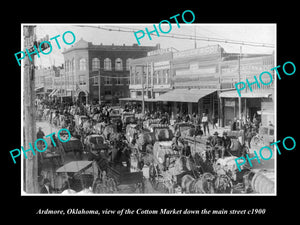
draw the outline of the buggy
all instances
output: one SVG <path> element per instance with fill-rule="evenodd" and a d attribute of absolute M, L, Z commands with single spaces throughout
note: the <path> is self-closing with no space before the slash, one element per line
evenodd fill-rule
<path fill-rule="evenodd" d="M 61 189 L 61 193 L 62 192 L 67 189 L 70 189 L 76 191 L 74 192 L 79 192 L 86 188 L 89 188 L 93 186 L 93 185 L 95 174 L 93 166 L 93 161 L 72 161 L 57 169 L 56 172 L 59 176 L 63 177 L 65 181 Z"/>
<path fill-rule="evenodd" d="M 252 138 L 251 141 L 251 146 L 270 146 L 270 144 L 274 142 L 274 127 L 272 126 L 261 126 L 259 129 L 259 133 Z"/>

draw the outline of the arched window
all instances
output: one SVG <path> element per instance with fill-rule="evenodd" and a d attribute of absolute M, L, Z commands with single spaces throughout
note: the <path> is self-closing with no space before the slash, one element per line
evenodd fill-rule
<path fill-rule="evenodd" d="M 123 70 L 123 66 L 122 59 L 118 58 L 115 60 L 115 69 L 116 71 L 120 71 Z"/>
<path fill-rule="evenodd" d="M 81 60 L 80 58 L 79 65 L 79 70 L 83 71 L 86 70 L 86 59 L 82 58 Z"/>
<path fill-rule="evenodd" d="M 128 70 L 129 72 L 130 68 L 130 61 L 133 59 L 129 58 L 126 60 L 126 70 Z"/>
<path fill-rule="evenodd" d="M 108 58 L 107 57 L 104 61 L 104 70 L 111 70 L 111 60 Z"/>
<path fill-rule="evenodd" d="M 72 61 L 71 65 L 72 69 L 70 70 L 74 71 L 75 69 L 75 58 L 73 58 Z"/>
<path fill-rule="evenodd" d="M 68 61 L 65 61 L 65 71 L 68 72 Z"/>
<path fill-rule="evenodd" d="M 92 61 L 92 71 L 98 71 L 100 68 L 100 60 L 97 58 L 93 58 Z"/>

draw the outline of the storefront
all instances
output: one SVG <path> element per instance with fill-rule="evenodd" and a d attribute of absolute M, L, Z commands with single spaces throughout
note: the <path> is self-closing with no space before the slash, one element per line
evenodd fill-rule
<path fill-rule="evenodd" d="M 217 94 L 216 89 L 175 89 L 160 96 L 155 100 L 162 102 L 169 108 L 171 114 L 175 115 L 178 114 L 192 114 L 194 113 L 199 114 L 206 113 L 210 116 L 218 114 L 218 107 Z"/>
<path fill-rule="evenodd" d="M 241 98 L 241 105 L 239 106 L 238 94 L 236 90 L 229 91 L 220 93 L 221 117 L 224 119 L 221 122 L 221 126 L 229 126 L 233 122 L 234 118 L 239 119 L 239 107 L 241 107 L 241 111 L 242 121 L 249 117 L 251 122 L 255 116 L 260 119 L 263 125 L 268 125 L 270 121 L 274 125 L 274 104 L 272 96 L 273 94 L 273 89 L 268 89 L 270 90 L 266 90 L 259 92 L 254 93 L 252 92 L 248 93 L 244 93 Z"/>

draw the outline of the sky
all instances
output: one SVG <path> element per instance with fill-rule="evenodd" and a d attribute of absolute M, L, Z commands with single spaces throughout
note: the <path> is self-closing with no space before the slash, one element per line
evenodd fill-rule
<path fill-rule="evenodd" d="M 94 44 L 113 45 L 132 45 L 137 43 L 133 30 L 128 30 L 131 32 L 109 31 L 97 28 L 97 26 L 108 28 L 127 30 L 131 28 L 135 30 L 143 30 L 146 34 L 145 29 L 147 27 L 149 31 L 153 30 L 153 24 L 158 28 L 158 23 L 146 24 L 36 24 L 36 35 L 38 40 L 49 34 L 49 38 L 60 35 L 57 39 L 62 49 L 58 49 L 55 40 L 50 41 L 53 47 L 51 53 L 47 55 L 40 54 L 40 58 L 35 56 L 36 65 L 46 67 L 53 65 L 60 66 L 64 61 L 62 53 L 64 49 L 72 47 L 64 43 L 61 36 L 67 31 L 72 31 L 76 38 L 75 42 L 79 41 L 81 38 Z M 198 37 L 226 39 L 248 42 L 253 42 L 271 44 L 276 46 L 276 24 L 198 24 L 188 24 L 180 23 L 179 29 L 176 23 L 172 23 L 172 28 L 168 35 L 190 35 Z M 147 34 L 140 40 L 141 46 L 154 46 L 159 43 L 161 48 L 168 48 L 172 47 L 180 51 L 194 48 L 194 40 L 178 39 L 166 37 L 151 36 L 153 40 L 149 40 Z M 218 44 L 228 52 L 236 53 L 240 51 L 240 45 L 221 42 L 217 42 L 197 40 L 197 47 L 201 47 L 205 46 Z M 274 48 L 260 47 L 252 46 L 242 45 L 242 53 L 271 53 L 277 49 Z M 163 23 L 162 30 L 166 31 L 169 29 L 169 25 Z M 67 41 L 72 41 L 71 34 L 65 36 Z"/>

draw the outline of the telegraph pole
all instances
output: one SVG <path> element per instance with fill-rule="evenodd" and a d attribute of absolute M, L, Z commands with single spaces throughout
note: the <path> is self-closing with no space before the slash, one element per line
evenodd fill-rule
<path fill-rule="evenodd" d="M 33 144 L 35 142 L 36 138 L 35 108 L 34 103 L 35 96 L 35 92 L 34 61 L 34 56 L 32 56 L 32 61 L 29 60 L 29 55 L 24 60 L 24 71 L 23 75 L 24 83 L 23 101 L 24 111 L 24 135 L 25 137 L 23 145 L 25 150 L 29 149 L 29 143 Z M 38 155 L 33 155 L 32 151 L 25 152 L 28 158 L 24 160 L 25 164 L 25 191 L 28 193 L 38 193 L 38 179 L 37 181 L 38 173 Z M 26 41 L 23 43 L 27 43 L 33 47 L 35 40 L 35 26 L 24 26 L 23 30 L 25 40 L 33 40 L 31 41 Z M 24 45 L 24 53 L 25 49 L 29 47 Z"/>
<path fill-rule="evenodd" d="M 98 78 L 99 76 L 98 80 L 98 84 L 99 90 L 98 94 L 99 100 L 99 107 L 101 104 L 101 80 L 100 69 L 99 67 L 99 71 Z"/>
<path fill-rule="evenodd" d="M 241 98 L 240 94 L 238 98 L 239 108 L 239 129 L 241 129 L 242 115 L 241 116 L 242 112 L 241 114 L 242 108 L 241 110 L 242 106 L 241 102 Z M 240 67 L 241 61 L 240 63 L 241 57 L 242 46 L 240 46 L 240 51 L 239 55 L 238 59 L 239 57 L 238 64 L 238 69 L 239 83 L 241 79 Z"/>
<path fill-rule="evenodd" d="M 142 75 L 141 79 L 142 87 L 142 115 L 144 115 L 145 111 L 145 107 L 144 92 L 144 66 L 142 66 L 142 70 L 141 75 Z"/>

